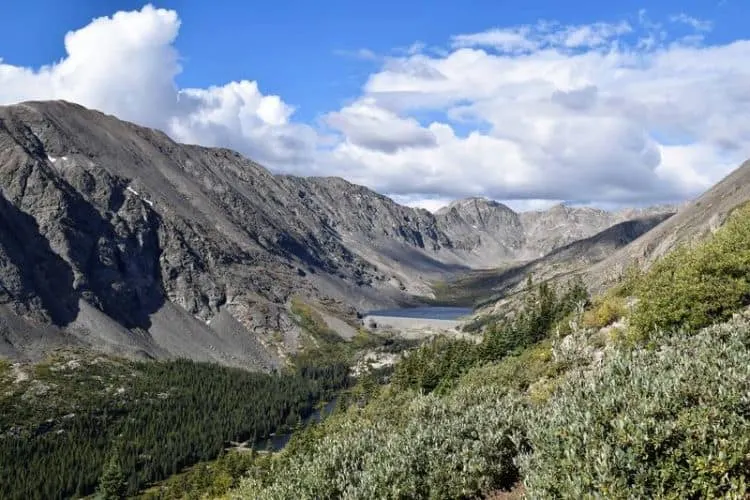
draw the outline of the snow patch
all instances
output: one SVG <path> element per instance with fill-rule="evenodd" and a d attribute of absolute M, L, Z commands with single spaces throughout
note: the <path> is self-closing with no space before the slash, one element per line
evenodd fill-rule
<path fill-rule="evenodd" d="M 54 164 L 59 159 L 48 155 L 47 157 L 49 162 L 50 162 Z"/>
<path fill-rule="evenodd" d="M 143 202 L 147 203 L 148 205 L 152 207 L 154 206 L 154 202 L 150 200 L 146 199 L 141 196 L 140 196 L 139 192 L 135 190 L 131 187 L 127 185 L 126 190 L 136 196 L 139 196 Z"/>

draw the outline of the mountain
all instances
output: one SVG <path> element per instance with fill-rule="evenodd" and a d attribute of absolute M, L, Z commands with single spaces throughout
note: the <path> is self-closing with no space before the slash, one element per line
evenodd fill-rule
<path fill-rule="evenodd" d="M 531 273 L 537 281 L 564 277 L 583 272 L 593 265 L 605 259 L 619 249 L 624 247 L 640 236 L 653 229 L 672 216 L 673 212 L 664 212 L 618 223 L 592 236 L 577 240 L 555 249 L 541 257 L 523 262 L 513 262 L 503 267 L 473 271 L 463 274 L 456 278 L 444 281 L 437 287 L 438 297 L 446 300 L 471 306 L 495 303 L 497 300 L 524 287 L 527 276 Z M 505 303 L 501 301 L 495 304 L 496 309 L 503 308 Z"/>
<path fill-rule="evenodd" d="M 522 288 L 524 278 L 531 272 L 538 279 L 564 279 L 573 275 L 581 276 L 585 284 L 594 295 L 601 293 L 617 282 L 632 267 L 642 270 L 681 245 L 690 245 L 703 240 L 719 228 L 733 211 L 750 200 L 750 161 L 746 161 L 736 169 L 698 198 L 675 207 L 657 207 L 653 209 L 621 211 L 622 217 L 629 217 L 636 214 L 643 216 L 613 226 L 592 237 L 581 239 L 556 249 L 542 257 L 528 262 L 507 266 L 499 270 L 471 273 L 447 287 L 451 296 L 459 296 L 456 290 L 461 289 L 465 295 L 488 305 L 497 313 L 506 307 L 506 301 L 500 300 Z M 671 208 L 675 214 L 658 213 L 658 208 Z"/>
<path fill-rule="evenodd" d="M 647 268 L 655 261 L 680 245 L 689 244 L 703 239 L 722 225 L 728 216 L 734 209 L 750 200 L 750 161 L 746 161 L 736 169 L 694 201 L 684 204 L 673 217 L 656 227 L 588 269 L 584 274 L 585 281 L 592 290 L 601 291 L 618 279 L 631 265 L 641 268 Z"/>
<path fill-rule="evenodd" d="M 647 219 L 653 216 L 675 213 L 676 206 L 664 205 L 645 208 L 610 211 L 588 207 L 574 207 L 558 204 L 546 210 L 529 211 L 517 213 L 502 203 L 477 197 L 456 201 L 438 211 L 436 215 L 439 225 L 453 243 L 454 248 L 461 249 L 468 254 L 465 258 L 477 267 L 494 267 L 511 262 L 535 260 L 571 243 L 591 237 L 617 224 L 631 220 Z"/>
<path fill-rule="evenodd" d="M 305 333 L 289 310 L 292 297 L 301 297 L 325 317 L 343 319 L 356 327 L 356 310 L 414 302 L 413 296 L 431 294 L 431 280 L 537 254 L 592 234 L 620 219 L 610 213 L 561 206 L 546 212 L 518 214 L 498 203 L 479 200 L 462 201 L 437 214 L 398 205 L 387 197 L 337 178 L 305 178 L 273 174 L 231 150 L 178 144 L 159 131 L 137 126 L 69 102 L 53 101 L 0 106 L 0 355 L 34 358 L 58 346 L 90 347 L 122 355 L 159 358 L 179 356 L 237 366 L 271 370 L 284 354 L 299 349 Z"/>

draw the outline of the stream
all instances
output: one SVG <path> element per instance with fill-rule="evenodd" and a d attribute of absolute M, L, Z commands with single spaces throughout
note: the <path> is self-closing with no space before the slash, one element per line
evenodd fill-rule
<path fill-rule="evenodd" d="M 258 441 L 254 448 L 259 451 L 263 451 L 274 452 L 279 451 L 284 448 L 291 438 L 293 434 L 299 430 L 304 428 L 312 422 L 319 422 L 332 413 L 338 400 L 338 396 L 335 396 L 332 400 L 326 403 L 321 409 L 317 409 L 303 421 L 303 426 L 299 429 L 283 433 L 275 433 L 263 440 Z"/>

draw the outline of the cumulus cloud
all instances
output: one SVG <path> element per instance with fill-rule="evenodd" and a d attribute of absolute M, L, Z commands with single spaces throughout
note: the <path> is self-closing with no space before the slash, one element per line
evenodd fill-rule
<path fill-rule="evenodd" d="M 387 110 L 377 106 L 372 98 L 365 98 L 348 106 L 337 112 L 329 113 L 325 118 L 327 124 L 342 133 L 346 141 L 354 145 L 387 153 L 394 153 L 402 149 L 412 147 L 430 147 L 436 145 L 436 138 L 430 130 L 422 128 L 418 121 L 413 118 L 403 118 Z"/>
<path fill-rule="evenodd" d="M 179 89 L 174 82 L 182 67 L 173 44 L 180 30 L 178 13 L 148 6 L 138 11 L 120 12 L 97 20 L 65 36 L 66 57 L 43 68 L 26 68 L 0 63 L 0 102 L 9 103 L 30 99 L 66 99 L 163 130 L 181 141 L 234 148 L 277 171 L 342 176 L 385 193 L 404 203 L 434 209 L 457 197 L 484 196 L 520 206 L 540 206 L 561 200 L 612 205 L 670 201 L 696 196 L 750 155 L 750 68 L 742 63 L 750 58 L 750 40 L 711 45 L 704 41 L 713 24 L 680 12 L 663 23 L 650 20 L 644 11 L 625 20 L 569 26 L 547 20 L 533 25 L 497 27 L 478 33 L 456 34 L 441 48 L 416 42 L 382 57 L 363 50 L 355 55 L 377 61 L 379 68 L 364 81 L 361 93 L 338 110 L 321 110 L 320 127 L 295 121 L 295 108 L 278 96 L 264 94 L 256 81 L 219 82 L 210 88 Z"/>
<path fill-rule="evenodd" d="M 650 22 L 642 13 L 638 27 L 623 23 L 570 27 L 543 24 L 453 37 L 454 50 L 443 57 L 418 54 L 402 58 L 369 77 L 364 92 L 380 106 L 402 116 L 431 109 L 483 126 L 460 137 L 456 122 L 430 123 L 423 127 L 436 133 L 437 147 L 424 151 L 405 151 L 391 156 L 365 151 L 351 151 L 352 145 L 341 146 L 338 153 L 357 159 L 363 166 L 359 180 L 406 196 L 408 190 L 450 197 L 478 194 L 497 199 L 559 199 L 573 201 L 640 203 L 677 200 L 696 196 L 750 155 L 750 70 L 737 63 L 750 56 L 750 41 L 739 40 L 729 44 L 711 46 L 664 38 L 662 24 Z M 642 41 L 648 38 L 655 44 L 648 48 Z M 411 181 L 406 178 L 407 171 L 416 171 Z M 703 32 L 705 24 L 692 26 Z"/>
<path fill-rule="evenodd" d="M 179 56 L 173 45 L 180 29 L 180 21 L 176 12 L 147 5 L 138 11 L 118 12 L 112 16 L 95 19 L 88 25 L 65 35 L 66 56 L 60 61 L 38 69 L 23 68 L 0 63 L 0 103 L 12 103 L 25 100 L 46 99 L 64 99 L 113 114 L 123 119 L 162 129 L 178 140 L 206 145 L 234 147 L 271 166 L 290 169 L 302 163 L 307 163 L 314 154 L 316 134 L 309 126 L 291 123 L 290 118 L 294 110 L 277 96 L 263 95 L 254 81 L 240 81 L 204 89 L 177 89 L 174 79 L 180 72 Z"/>
<path fill-rule="evenodd" d="M 65 99 L 110 112 L 124 118 L 163 127 L 163 116 L 171 116 L 177 108 L 177 95 L 173 79 L 180 71 L 177 54 L 172 45 L 178 33 L 180 22 L 177 13 L 148 6 L 137 12 L 118 12 L 110 18 L 98 18 L 80 30 L 68 32 L 64 40 L 67 56 L 58 62 L 36 70 L 0 64 L 0 101 L 7 103 L 35 99 Z"/>

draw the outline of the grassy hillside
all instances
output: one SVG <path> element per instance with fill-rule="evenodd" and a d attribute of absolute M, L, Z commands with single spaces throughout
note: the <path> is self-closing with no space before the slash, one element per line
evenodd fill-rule
<path fill-rule="evenodd" d="M 750 242 L 750 209 L 742 206 L 711 240 L 676 252 L 645 274 L 633 273 L 609 293 L 594 299 L 583 309 L 570 308 L 569 293 L 536 287 L 526 298 L 520 314 L 484 319 L 473 326 L 484 335 L 480 345 L 445 340 L 424 346 L 397 365 L 391 384 L 377 391 L 363 407 L 355 406 L 298 435 L 282 453 L 255 461 L 248 476 L 228 498 L 470 498 L 517 487 L 520 482 L 529 498 L 745 498 L 750 462 L 750 319 L 736 313 L 749 304 L 748 270 Z"/>

